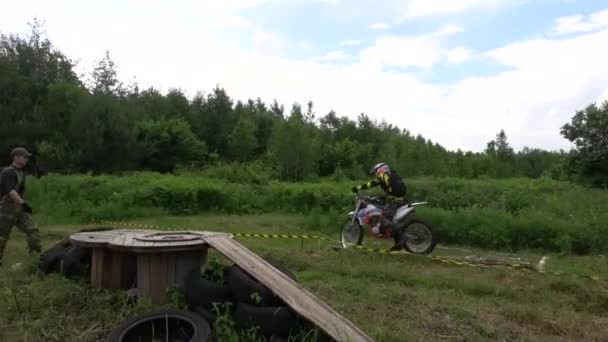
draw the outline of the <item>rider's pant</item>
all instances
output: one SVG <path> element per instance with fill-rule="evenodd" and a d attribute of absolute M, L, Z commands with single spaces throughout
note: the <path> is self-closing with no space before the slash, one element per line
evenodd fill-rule
<path fill-rule="evenodd" d="M 382 231 L 384 234 L 384 229 L 392 222 L 397 210 L 403 205 L 405 204 L 403 199 L 397 198 L 398 199 L 392 198 L 394 199 L 388 199 L 386 204 L 383 210 L 382 215 L 383 224 L 381 226 Z M 395 240 L 395 244 L 398 243 L 401 237 L 402 233 L 401 229 L 397 227 L 390 227 L 393 229 L 391 234 L 394 240 Z"/>

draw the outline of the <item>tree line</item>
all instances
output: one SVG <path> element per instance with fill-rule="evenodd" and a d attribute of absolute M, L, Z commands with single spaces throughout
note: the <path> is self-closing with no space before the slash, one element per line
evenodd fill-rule
<path fill-rule="evenodd" d="M 577 148 L 569 152 L 553 152 L 527 147 L 517 153 L 510 147 L 506 133 L 501 130 L 483 152 L 449 151 L 437 143 L 386 122 L 377 122 L 362 112 L 355 120 L 333 112 L 318 116 L 311 101 L 303 105 L 295 103 L 287 109 L 276 101 L 266 104 L 260 98 L 243 101 L 232 99 L 225 89 L 218 86 L 209 93 L 199 92 L 189 100 L 180 89 L 171 89 L 165 94 L 154 88 L 140 89 L 136 83 L 122 84 L 117 74 L 117 69 L 108 51 L 94 66 L 88 77 L 78 77 L 75 72 L 75 64 L 44 36 L 41 23 L 34 20 L 29 36 L 23 37 L 16 34 L 0 34 L 0 147 L 4 152 L 17 145 L 27 146 L 35 152 L 37 166 L 47 172 L 68 173 L 113 173 L 131 170 L 151 170 L 170 173 L 180 166 L 199 168 L 220 163 L 262 163 L 284 180 L 296 181 L 339 174 L 351 178 L 361 177 L 376 162 L 387 161 L 407 177 L 429 175 L 471 178 L 484 177 L 535 177 L 547 176 L 559 179 L 584 179 L 595 185 L 606 185 L 606 151 L 596 145 L 606 142 L 608 104 L 597 108 L 595 104 L 577 113 L 571 122 L 562 127 L 562 135 L 576 143 Z M 603 127 L 603 131 L 588 126 L 587 114 L 598 118 L 591 123 Z"/>

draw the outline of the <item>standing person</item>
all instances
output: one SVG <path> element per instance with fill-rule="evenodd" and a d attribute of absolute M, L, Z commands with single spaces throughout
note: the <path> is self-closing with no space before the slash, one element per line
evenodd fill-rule
<path fill-rule="evenodd" d="M 0 266 L 2 263 L 2 259 L 7 242 L 9 238 L 12 227 L 15 226 L 20 230 L 26 234 L 30 253 L 36 252 L 40 252 L 41 248 L 38 228 L 33 224 L 31 216 L 33 211 L 24 198 L 26 180 L 23 169 L 27 164 L 31 155 L 25 148 L 18 147 L 12 150 L 11 155 L 13 160 L 12 165 L 3 170 L 0 174 Z"/>

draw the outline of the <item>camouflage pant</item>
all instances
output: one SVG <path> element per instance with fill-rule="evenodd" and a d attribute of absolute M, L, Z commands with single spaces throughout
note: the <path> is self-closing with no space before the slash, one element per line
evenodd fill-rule
<path fill-rule="evenodd" d="M 41 248 L 39 233 L 38 228 L 33 223 L 30 214 L 17 209 L 14 204 L 5 198 L 4 200 L 0 201 L 0 263 L 1 263 L 5 248 L 13 226 L 16 226 L 18 229 L 26 234 L 28 246 L 30 253 L 35 252 L 40 252 Z"/>

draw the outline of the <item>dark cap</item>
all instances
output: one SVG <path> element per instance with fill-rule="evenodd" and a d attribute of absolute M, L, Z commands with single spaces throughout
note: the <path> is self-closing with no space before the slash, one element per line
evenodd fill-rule
<path fill-rule="evenodd" d="M 18 148 L 14 148 L 11 152 L 11 156 L 13 157 L 18 156 L 31 157 L 32 155 L 31 153 L 24 148 L 22 147 L 16 147 Z"/>

